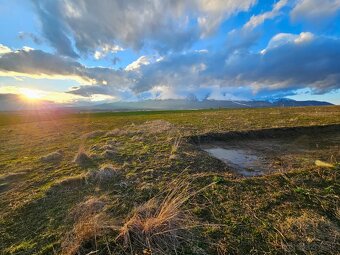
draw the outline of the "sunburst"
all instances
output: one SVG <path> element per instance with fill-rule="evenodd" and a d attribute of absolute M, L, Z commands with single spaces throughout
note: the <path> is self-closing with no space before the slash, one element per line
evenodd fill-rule
<path fill-rule="evenodd" d="M 41 94 L 37 91 L 36 90 L 28 89 L 27 90 L 26 88 L 21 90 L 21 94 L 26 98 L 30 100 L 36 100 L 41 98 Z"/>

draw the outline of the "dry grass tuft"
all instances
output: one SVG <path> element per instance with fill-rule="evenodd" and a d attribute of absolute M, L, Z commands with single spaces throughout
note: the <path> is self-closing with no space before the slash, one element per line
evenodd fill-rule
<path fill-rule="evenodd" d="M 112 137 L 119 136 L 126 133 L 124 132 L 126 131 L 121 130 L 117 128 L 115 129 L 114 129 L 110 131 L 109 131 L 104 135 L 107 137 Z"/>
<path fill-rule="evenodd" d="M 175 254 L 184 251 L 184 244 L 193 244 L 193 235 L 191 229 L 198 226 L 190 211 L 184 209 L 185 203 L 193 196 L 202 190 L 193 193 L 189 189 L 189 182 L 182 181 L 177 181 L 171 184 L 175 188 L 162 199 L 155 197 L 135 209 L 129 218 L 122 224 L 118 224 L 123 227 L 117 227 L 114 220 L 107 214 L 105 204 L 109 201 L 105 197 L 101 199 L 91 197 L 71 210 L 71 215 L 75 221 L 72 231 L 67 235 L 62 244 L 62 254 L 70 255 L 81 254 L 109 254 L 102 251 L 107 248 L 110 254 Z M 116 236 L 115 241 L 111 238 Z"/>
<path fill-rule="evenodd" d="M 107 131 L 99 130 L 95 130 L 97 131 L 93 131 L 88 133 L 82 136 L 85 138 L 92 139 L 90 138 L 95 138 L 101 136 L 103 136 L 106 132 Z"/>
<path fill-rule="evenodd" d="M 85 167 L 91 165 L 93 163 L 92 160 L 87 154 L 83 148 L 80 148 L 74 159 L 74 162 L 78 164 L 81 167 Z"/>
<path fill-rule="evenodd" d="M 71 211 L 71 215 L 75 221 L 77 221 L 82 218 L 99 213 L 99 212 L 103 211 L 104 208 L 106 203 L 106 198 L 89 197 L 86 201 L 85 201 L 75 206 Z"/>
<path fill-rule="evenodd" d="M 52 193 L 56 190 L 69 190 L 77 188 L 81 185 L 85 184 L 85 179 L 86 181 L 85 175 L 81 174 L 82 175 L 77 175 L 64 178 L 55 183 L 48 191 L 48 193 Z"/>
<path fill-rule="evenodd" d="M 92 181 L 98 182 L 99 184 L 103 184 L 113 180 L 120 176 L 121 174 L 119 170 L 112 165 L 110 164 L 103 164 L 98 171 L 91 171 L 89 172 L 89 176 L 88 178 Z"/>
<path fill-rule="evenodd" d="M 93 198 L 89 201 L 87 201 L 75 207 L 74 210 L 78 210 L 81 209 L 82 211 L 78 211 L 76 223 L 73 228 L 71 232 L 67 235 L 62 244 L 62 254 L 66 255 L 85 254 L 86 248 L 87 246 L 95 249 L 96 251 L 97 241 L 96 243 L 97 238 L 105 234 L 106 232 L 105 224 L 108 222 L 107 216 L 103 210 L 104 206 L 102 206 L 101 201 L 97 201 Z"/>
<path fill-rule="evenodd" d="M 130 250 L 131 254 L 138 254 L 142 252 L 148 252 L 151 254 L 165 254 L 176 253 L 180 248 L 182 243 L 190 240 L 190 234 L 189 229 L 196 225 L 194 220 L 190 212 L 183 210 L 183 206 L 192 195 L 188 190 L 188 185 L 176 183 L 176 188 L 167 195 L 162 201 L 157 198 L 153 198 L 144 204 L 136 208 L 130 218 L 125 222 L 124 226 L 120 229 L 120 233 L 117 240 L 123 240 L 124 247 Z"/>
<path fill-rule="evenodd" d="M 40 161 L 44 163 L 56 163 L 61 161 L 63 157 L 64 154 L 62 150 L 58 150 L 58 151 L 53 152 L 46 155 L 40 158 Z"/>
<path fill-rule="evenodd" d="M 175 136 L 174 141 L 171 147 L 170 158 L 171 159 L 175 159 L 177 158 L 176 155 L 178 151 L 182 140 L 180 135 L 176 137 Z"/>

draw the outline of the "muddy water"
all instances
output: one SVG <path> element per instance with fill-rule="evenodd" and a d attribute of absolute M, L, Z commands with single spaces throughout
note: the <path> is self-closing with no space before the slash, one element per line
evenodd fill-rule
<path fill-rule="evenodd" d="M 284 171 L 296 168 L 302 168 L 314 166 L 315 160 L 322 160 L 328 162 L 340 162 L 340 129 L 332 132 L 318 132 L 302 134 L 297 135 L 291 132 L 287 132 L 287 135 L 280 135 L 279 137 L 259 138 L 254 137 L 247 139 L 232 138 L 221 141 L 211 140 L 200 145 L 200 148 L 205 151 L 211 156 L 223 161 L 230 169 L 241 175 L 248 177 L 257 176 L 279 171 Z"/>
<path fill-rule="evenodd" d="M 248 177 L 262 175 L 263 173 L 263 163 L 260 157 L 257 156 L 248 151 L 240 149 L 226 149 L 219 147 L 215 147 L 211 148 L 203 149 L 207 152 L 212 156 L 222 161 L 231 166 L 235 169 L 241 174 Z"/>

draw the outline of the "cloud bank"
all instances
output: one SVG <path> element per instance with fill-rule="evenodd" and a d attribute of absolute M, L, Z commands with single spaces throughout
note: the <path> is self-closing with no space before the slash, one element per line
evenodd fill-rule
<path fill-rule="evenodd" d="M 34 3 L 41 22 L 43 34 L 53 47 L 61 54 L 72 57 L 77 57 L 78 53 L 85 54 L 94 53 L 96 49 L 104 49 L 111 45 L 117 45 L 138 50 L 146 47 L 150 47 L 162 53 L 170 51 L 180 51 L 188 48 L 201 37 L 211 35 L 219 26 L 223 20 L 241 11 L 247 11 L 255 4 L 256 0 L 229 1 L 221 0 L 188 0 L 184 1 L 174 0 L 151 0 L 147 1 L 111 0 L 92 1 L 88 0 L 65 0 L 61 1 L 49 0 L 35 0 Z"/>
<path fill-rule="evenodd" d="M 335 35 L 323 34 L 302 25 L 297 29 L 288 27 L 300 22 L 315 23 L 335 19 L 340 11 L 340 0 L 326 0 L 321 2 L 316 0 L 280 0 L 265 4 L 264 11 L 258 9 L 259 1 L 253 0 L 236 1 L 232 0 L 149 0 L 145 1 L 113 0 L 94 1 L 90 0 L 31 0 L 41 25 L 40 33 L 26 32 L 18 33 L 20 39 L 43 46 L 48 52 L 25 47 L 19 50 L 0 44 L 0 76 L 21 79 L 21 77 L 76 80 L 78 84 L 66 91 L 69 95 L 88 97 L 98 96 L 117 99 L 146 98 L 181 98 L 198 93 L 207 98 L 255 98 L 270 95 L 281 96 L 294 94 L 299 89 L 308 89 L 315 94 L 321 94 L 340 89 L 340 68 L 338 62 L 340 55 L 340 38 Z M 233 16 L 234 20 L 244 19 L 229 29 L 222 29 Z M 273 31 L 267 34 L 264 28 L 269 24 Z M 137 55 L 134 60 L 127 64 L 125 58 L 132 59 L 133 54 Z M 277 22 L 283 29 L 272 28 Z M 217 44 L 210 48 L 207 42 Z M 120 68 L 112 68 L 119 62 Z M 105 67 L 100 67 L 97 63 L 104 63 Z M 53 47 L 46 47 L 46 43 Z"/>
<path fill-rule="evenodd" d="M 226 88 L 234 88 L 245 87 L 252 91 L 254 96 L 269 93 L 277 93 L 305 88 L 310 88 L 315 93 L 324 93 L 340 88 L 340 66 L 337 61 L 340 57 L 340 40 L 335 38 L 314 35 L 311 33 L 306 32 L 295 35 L 291 34 L 277 34 L 269 42 L 266 48 L 259 52 L 243 51 L 236 50 L 231 52 L 226 49 L 214 52 L 198 51 L 180 54 L 172 54 L 160 59 L 141 57 L 130 65 L 124 70 L 117 70 L 109 68 L 93 67 L 87 67 L 69 58 L 51 54 L 38 50 L 21 50 L 4 53 L 0 56 L 0 74 L 8 76 L 20 76 L 54 78 L 65 77 L 79 81 L 82 85 L 74 88 L 69 92 L 77 95 L 88 96 L 96 94 L 110 95 L 118 98 L 127 94 L 136 95 L 147 92 L 164 91 L 170 94 L 174 95 L 176 91 L 189 91 L 194 92 L 203 88 L 215 87 Z"/>

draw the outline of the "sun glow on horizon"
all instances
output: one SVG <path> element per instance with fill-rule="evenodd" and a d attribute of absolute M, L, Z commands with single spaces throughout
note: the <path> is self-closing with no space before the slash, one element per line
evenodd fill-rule
<path fill-rule="evenodd" d="M 26 99 L 33 100 L 41 99 L 42 97 L 42 96 L 38 91 L 30 89 L 24 88 L 25 89 L 21 89 L 20 92 Z"/>

